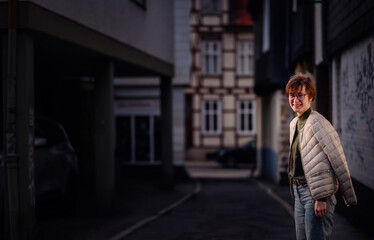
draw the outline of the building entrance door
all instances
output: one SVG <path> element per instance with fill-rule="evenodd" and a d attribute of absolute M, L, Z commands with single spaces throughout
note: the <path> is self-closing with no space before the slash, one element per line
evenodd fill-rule
<path fill-rule="evenodd" d="M 160 127 L 160 117 L 158 116 L 130 115 L 132 116 L 117 116 L 116 124 L 117 124 L 116 154 L 118 159 L 127 163 L 154 163 L 159 161 L 160 151 L 160 135 L 159 131 Z"/>

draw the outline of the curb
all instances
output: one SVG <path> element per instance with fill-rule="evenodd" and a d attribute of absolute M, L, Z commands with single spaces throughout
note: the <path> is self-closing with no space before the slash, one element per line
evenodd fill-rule
<path fill-rule="evenodd" d="M 112 237 L 111 237 L 106 240 L 121 240 L 147 224 L 159 218 L 169 212 L 178 207 L 194 196 L 198 194 L 201 190 L 201 185 L 199 181 L 195 180 L 195 186 L 194 190 L 183 197 L 174 203 L 165 208 L 160 210 L 154 215 L 142 220 L 139 222 L 131 226 L 120 232 Z"/>
<path fill-rule="evenodd" d="M 282 199 L 272 191 L 272 189 L 257 181 L 256 180 L 256 184 L 270 196 L 275 200 L 282 205 L 282 206 L 291 217 L 294 218 L 294 214 L 292 206 L 288 203 Z"/>

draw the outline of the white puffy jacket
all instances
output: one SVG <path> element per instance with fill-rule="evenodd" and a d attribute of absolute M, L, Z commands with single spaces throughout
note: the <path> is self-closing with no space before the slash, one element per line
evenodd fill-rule
<path fill-rule="evenodd" d="M 352 183 L 348 167 L 338 134 L 328 120 L 316 111 L 312 111 L 305 124 L 299 133 L 299 148 L 301 156 L 301 160 L 306 180 L 312 196 L 315 200 L 329 196 L 335 193 L 338 189 L 340 187 L 345 203 L 348 206 L 357 204 L 357 198 Z M 290 122 L 290 146 L 291 146 L 298 118 L 297 117 Z"/>

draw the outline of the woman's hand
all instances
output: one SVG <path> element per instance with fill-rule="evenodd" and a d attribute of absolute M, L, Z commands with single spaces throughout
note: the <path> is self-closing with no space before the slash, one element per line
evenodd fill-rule
<path fill-rule="evenodd" d="M 316 200 L 315 203 L 314 209 L 315 211 L 315 215 L 318 217 L 323 217 L 326 213 L 326 201 L 320 201 Z"/>

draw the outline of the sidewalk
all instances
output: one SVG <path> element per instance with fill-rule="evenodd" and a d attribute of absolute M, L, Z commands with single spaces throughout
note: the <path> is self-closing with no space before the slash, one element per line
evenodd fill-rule
<path fill-rule="evenodd" d="M 117 190 L 117 195 L 115 199 L 113 214 L 105 215 L 98 215 L 95 210 L 93 200 L 85 198 L 80 200 L 76 216 L 64 217 L 60 214 L 48 216 L 44 216 L 37 223 L 37 228 L 36 239 L 41 240 L 63 240 L 67 239 L 72 240 L 82 240 L 87 239 L 94 240 L 121 239 L 116 237 L 119 233 L 124 233 L 124 231 L 131 231 L 136 229 L 154 218 L 160 217 L 180 204 L 187 200 L 195 194 L 196 187 L 194 180 L 185 181 L 177 183 L 172 191 L 163 189 L 160 182 L 156 180 L 125 179 Z"/>

